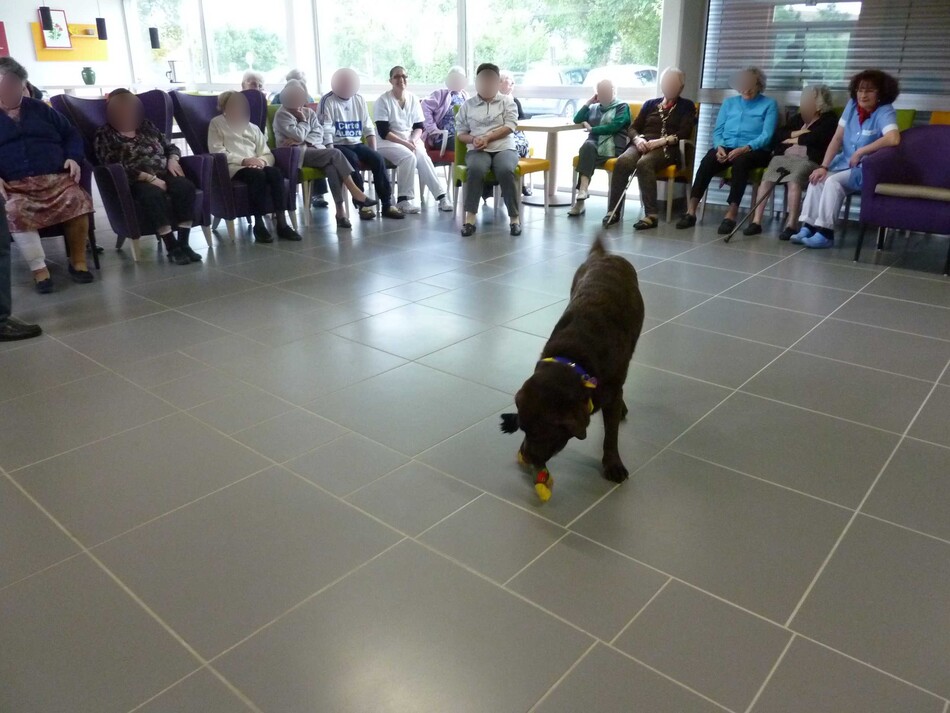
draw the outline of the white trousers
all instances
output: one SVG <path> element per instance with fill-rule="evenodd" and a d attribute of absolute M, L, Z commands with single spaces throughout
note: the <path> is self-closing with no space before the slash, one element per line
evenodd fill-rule
<path fill-rule="evenodd" d="M 12 233 L 13 240 L 18 250 L 32 271 L 42 270 L 46 267 L 45 256 L 40 236 L 37 231 Z"/>
<path fill-rule="evenodd" d="M 836 218 L 845 199 L 847 192 L 846 186 L 851 174 L 851 169 L 829 174 L 823 183 L 808 185 L 800 218 L 802 222 L 818 227 L 833 229 Z"/>
<path fill-rule="evenodd" d="M 396 165 L 397 175 L 397 188 L 395 192 L 397 196 L 406 196 L 411 200 L 415 199 L 415 183 L 413 174 L 417 171 L 422 184 L 426 188 L 436 197 L 446 194 L 446 188 L 444 182 L 439 176 L 423 144 L 418 144 L 414 153 L 404 146 L 380 138 L 377 142 L 377 150 L 389 161 Z"/>

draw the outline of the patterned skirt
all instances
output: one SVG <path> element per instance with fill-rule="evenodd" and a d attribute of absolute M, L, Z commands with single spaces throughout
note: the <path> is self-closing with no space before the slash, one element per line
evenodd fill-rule
<path fill-rule="evenodd" d="M 7 182 L 6 212 L 11 233 L 17 233 L 34 231 L 61 223 L 93 212 L 93 205 L 91 197 L 86 191 L 73 181 L 67 173 L 34 176 Z"/>

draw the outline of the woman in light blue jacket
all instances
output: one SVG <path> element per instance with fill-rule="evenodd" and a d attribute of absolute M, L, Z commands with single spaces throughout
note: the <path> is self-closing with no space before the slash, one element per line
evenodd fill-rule
<path fill-rule="evenodd" d="M 687 213 L 679 221 L 676 227 L 682 229 L 695 226 L 697 207 L 714 176 L 732 167 L 727 214 L 718 229 L 718 234 L 729 234 L 734 228 L 739 205 L 746 188 L 751 170 L 766 167 L 771 159 L 771 148 L 778 121 L 778 107 L 776 101 L 762 94 L 766 85 L 766 76 L 759 68 L 751 67 L 739 73 L 736 79 L 736 88 L 740 94 L 724 101 L 719 111 L 713 136 L 713 147 L 702 159 L 693 182 Z"/>

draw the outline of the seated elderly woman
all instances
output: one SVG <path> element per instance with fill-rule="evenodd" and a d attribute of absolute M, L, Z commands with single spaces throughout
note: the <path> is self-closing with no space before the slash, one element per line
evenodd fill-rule
<path fill-rule="evenodd" d="M 883 148 L 900 144 L 900 135 L 893 103 L 899 95 L 899 84 L 895 78 L 881 70 L 865 70 L 853 76 L 849 84 L 850 99 L 843 112 L 834 135 L 819 166 L 811 173 L 801 215 L 802 229 L 790 238 L 793 243 L 802 244 L 809 248 L 828 248 L 833 246 L 835 220 L 847 193 L 860 190 L 862 183 L 862 159 Z"/>
<path fill-rule="evenodd" d="M 496 65 L 484 62 L 476 70 L 476 95 L 463 103 L 456 118 L 458 140 L 469 146 L 466 158 L 466 179 L 464 195 L 464 220 L 461 232 L 462 236 L 471 236 L 475 231 L 475 220 L 486 174 L 491 171 L 500 185 L 509 217 L 511 235 L 516 236 L 522 233 L 518 202 L 516 172 L 519 159 L 512 134 L 517 126 L 517 109 L 512 98 L 499 92 L 500 72 Z"/>
<path fill-rule="evenodd" d="M 9 228 L 20 251 L 32 270 L 38 291 L 45 294 L 53 290 L 38 230 L 62 224 L 69 255 L 68 272 L 76 283 L 89 283 L 94 279 L 86 264 L 86 244 L 89 227 L 89 214 L 93 212 L 92 198 L 78 184 L 81 173 L 79 162 L 83 161 L 83 144 L 81 136 L 68 120 L 43 102 L 24 96 L 24 86 L 28 76 L 25 68 L 9 56 L 0 59 L 0 194 L 5 200 Z"/>
<path fill-rule="evenodd" d="M 714 176 L 732 167 L 727 212 L 718 229 L 718 234 L 728 234 L 734 229 L 739 206 L 753 169 L 766 167 L 771 157 L 771 149 L 778 119 L 778 107 L 776 101 L 762 94 L 766 85 L 766 76 L 759 68 L 751 67 L 737 74 L 734 86 L 740 95 L 727 98 L 720 107 L 713 135 L 713 147 L 702 159 L 694 177 L 687 212 L 675 226 L 681 230 L 695 226 L 698 205 Z"/>
<path fill-rule="evenodd" d="M 188 179 L 179 163 L 180 150 L 168 141 L 159 129 L 145 117 L 140 99 L 126 89 L 117 89 L 110 93 L 107 103 L 107 124 L 97 130 L 94 141 L 95 153 L 101 164 L 121 164 L 128 178 L 133 199 L 166 247 L 169 260 L 181 265 L 201 261 L 202 257 L 190 248 L 189 236 L 193 220 L 196 188 Z"/>
<path fill-rule="evenodd" d="M 619 156 L 626 148 L 628 141 L 626 133 L 631 121 L 630 111 L 627 103 L 618 101 L 616 97 L 616 88 L 611 80 L 607 79 L 598 82 L 595 93 L 574 115 L 573 123 L 583 125 L 589 136 L 580 148 L 576 170 L 578 174 L 577 193 L 575 202 L 568 212 L 568 216 L 578 216 L 584 213 L 590 180 L 596 168 L 604 165 L 607 160 Z"/>
<path fill-rule="evenodd" d="M 274 218 L 277 225 L 277 234 L 280 239 L 298 241 L 303 238 L 288 224 L 284 208 L 287 203 L 286 189 L 283 174 L 274 166 L 275 160 L 259 127 L 249 121 L 249 106 L 247 98 L 240 92 L 226 91 L 218 97 L 218 108 L 221 114 L 213 118 L 209 125 L 208 147 L 210 153 L 222 153 L 226 156 L 231 180 L 246 183 L 249 203 L 255 219 L 253 231 L 256 242 L 271 243 L 273 239 L 263 219 L 266 208 L 266 196 L 270 198 L 275 211 Z"/>
<path fill-rule="evenodd" d="M 247 70 L 243 76 L 241 86 L 242 91 L 255 90 L 262 92 L 264 92 L 264 78 L 261 73 L 253 70 Z"/>
<path fill-rule="evenodd" d="M 696 116 L 696 108 L 693 102 L 680 96 L 686 83 L 684 72 L 675 68 L 667 68 L 662 74 L 660 84 L 663 96 L 645 102 L 628 133 L 632 143 L 617 160 L 611 175 L 608 205 L 612 211 L 602 220 L 605 228 L 620 221 L 621 212 L 618 207 L 632 174 L 636 171 L 644 217 L 633 226 L 635 230 L 651 229 L 658 225 L 657 195 L 657 172 L 668 166 L 677 164 L 681 161 L 679 140 L 691 138 Z"/>
<path fill-rule="evenodd" d="M 459 106 L 469 98 L 465 90 L 467 79 L 464 68 L 456 66 L 450 69 L 446 78 L 446 87 L 435 91 L 428 97 L 421 102 L 423 113 L 423 139 L 428 147 L 439 149 L 444 145 L 449 148 L 453 146 L 456 133 L 454 107 Z"/>
<path fill-rule="evenodd" d="M 350 194 L 357 208 L 370 207 L 376 204 L 376 199 L 369 199 L 353 179 L 352 175 L 355 169 L 341 151 L 333 147 L 325 146 L 323 126 L 316 111 L 306 106 L 307 90 L 301 82 L 292 79 L 282 90 L 280 98 L 281 108 L 275 113 L 273 125 L 277 146 L 300 146 L 304 147 L 302 166 L 324 170 L 336 205 L 336 223 L 338 227 L 347 229 L 352 227 L 345 213 L 344 186 Z"/>
<path fill-rule="evenodd" d="M 836 130 L 838 120 L 832 105 L 833 99 L 830 91 L 826 85 L 814 85 L 803 88 L 800 100 L 800 111 L 791 118 L 786 126 L 778 130 L 774 154 L 763 177 L 760 189 L 762 196 L 772 190 L 774 184 L 780 181 L 788 186 L 788 216 L 786 226 L 779 236 L 779 240 L 789 240 L 796 230 L 803 191 L 807 186 L 810 175 L 820 164 Z M 765 202 L 761 202 L 757 208 L 751 222 L 742 233 L 748 236 L 759 234 L 763 231 L 761 225 L 765 209 Z M 780 170 L 789 172 L 783 179 Z"/>
<path fill-rule="evenodd" d="M 519 99 L 512 94 L 515 86 L 515 78 L 513 73 L 508 70 L 501 70 L 500 92 L 504 95 L 512 97 L 517 109 L 519 121 L 530 118 L 524 111 L 521 103 Z M 529 154 L 529 143 L 523 131 L 515 131 L 513 135 L 515 142 L 516 150 L 521 158 L 527 158 Z"/>
<path fill-rule="evenodd" d="M 305 103 L 312 103 L 316 100 L 308 93 L 307 86 L 306 75 L 302 70 L 296 69 L 291 69 L 285 76 L 285 83 L 297 82 L 304 87 L 305 99 Z M 282 91 L 276 93 L 271 99 L 272 105 L 280 105 L 282 102 Z"/>

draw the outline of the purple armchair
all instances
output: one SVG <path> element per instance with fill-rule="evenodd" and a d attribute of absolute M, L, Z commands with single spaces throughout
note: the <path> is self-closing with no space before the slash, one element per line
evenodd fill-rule
<path fill-rule="evenodd" d="M 213 176 L 210 198 L 210 212 L 214 218 L 213 227 L 216 228 L 222 219 L 226 221 L 229 238 L 233 241 L 236 235 L 234 221 L 242 216 L 250 222 L 251 212 L 246 185 L 231 180 L 226 157 L 222 154 L 208 154 L 208 130 L 210 122 L 218 113 L 216 96 L 194 95 L 177 91 L 171 94 L 175 118 L 191 150 L 197 155 L 211 156 Z M 293 227 L 297 228 L 296 204 L 301 151 L 297 146 L 273 149 L 276 167 L 284 174 L 287 202 L 285 206 L 268 206 L 268 211 L 288 210 Z M 261 92 L 254 90 L 243 91 L 249 102 L 251 120 L 264 131 L 267 113 L 266 98 Z"/>
<path fill-rule="evenodd" d="M 96 130 L 106 123 L 106 99 L 83 99 L 61 94 L 51 99 L 53 106 L 66 115 L 83 136 L 87 159 L 94 167 L 93 172 L 111 227 L 118 237 L 116 247 L 120 249 L 126 239 L 131 239 L 133 258 L 138 260 L 137 241 L 143 235 L 153 234 L 157 226 L 151 225 L 133 201 L 127 176 L 123 168 L 117 164 L 99 165 L 93 146 Z M 194 224 L 202 227 L 208 246 L 212 245 L 208 195 L 212 180 L 210 160 L 202 156 L 183 157 L 180 162 L 186 176 L 197 186 L 196 194 Z M 172 130 L 172 105 L 169 96 L 161 90 L 151 90 L 138 95 L 143 105 L 145 116 L 169 138 Z"/>
<path fill-rule="evenodd" d="M 930 125 L 911 128 L 902 132 L 900 145 L 879 150 L 864 160 L 860 215 L 861 227 L 854 259 L 859 258 L 867 225 L 878 225 L 878 249 L 882 249 L 886 230 L 892 228 L 950 236 L 950 171 L 946 157 L 950 155 L 950 126 Z M 943 272 L 950 275 L 950 246 Z"/>

